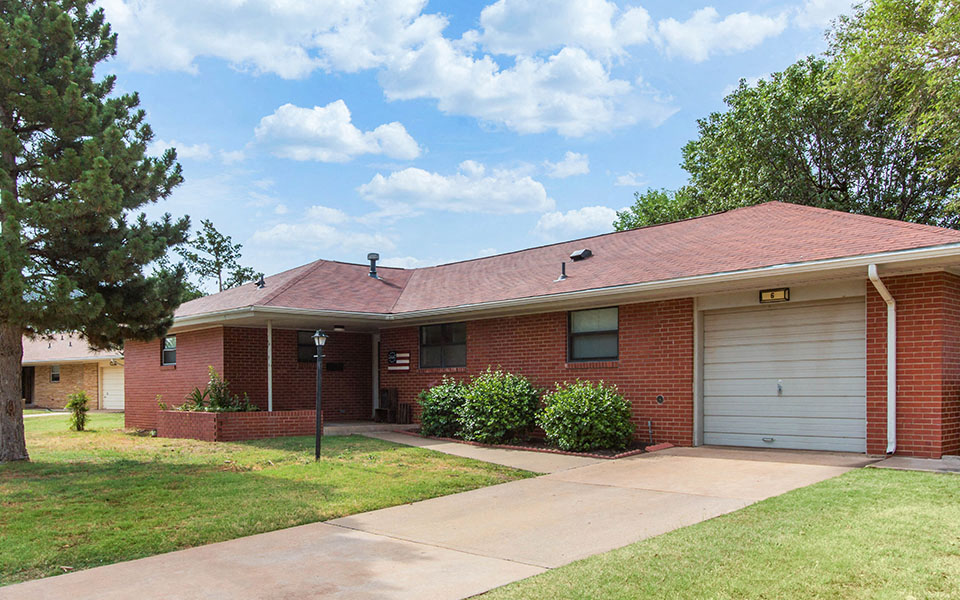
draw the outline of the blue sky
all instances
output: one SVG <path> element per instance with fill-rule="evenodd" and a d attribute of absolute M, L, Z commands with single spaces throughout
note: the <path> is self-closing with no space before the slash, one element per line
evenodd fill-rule
<path fill-rule="evenodd" d="M 152 151 L 175 145 L 187 181 L 149 214 L 189 214 L 196 226 L 205 217 L 244 246 L 244 262 L 269 274 L 320 258 L 362 263 L 368 251 L 380 252 L 384 264 L 411 267 L 460 260 L 609 231 L 614 211 L 628 206 L 639 189 L 680 186 L 686 177 L 679 165 L 682 146 L 696 135 L 696 120 L 724 107 L 721 99 L 742 77 L 751 80 L 782 69 L 802 56 L 823 51 L 825 26 L 851 4 L 845 0 L 647 1 L 616 3 L 605 0 L 460 2 L 339 0 L 100 0 L 119 37 L 119 54 L 106 67 L 117 74 L 120 91 L 138 91 L 157 138 Z"/>

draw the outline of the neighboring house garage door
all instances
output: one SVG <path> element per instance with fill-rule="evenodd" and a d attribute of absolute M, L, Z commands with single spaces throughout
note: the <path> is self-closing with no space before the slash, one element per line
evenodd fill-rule
<path fill-rule="evenodd" d="M 703 370 L 704 444 L 782 448 L 865 452 L 866 412 L 865 307 L 863 298 L 802 304 L 767 306 L 705 312 L 703 323 L 704 366 Z"/>
<path fill-rule="evenodd" d="M 123 367 L 104 367 L 102 372 L 103 394 L 103 409 L 124 409 L 124 371 Z"/>

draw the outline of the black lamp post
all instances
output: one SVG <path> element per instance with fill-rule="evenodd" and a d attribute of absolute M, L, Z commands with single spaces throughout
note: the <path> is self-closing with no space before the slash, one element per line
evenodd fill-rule
<path fill-rule="evenodd" d="M 317 330 L 313 336 L 312 336 L 317 349 L 316 360 L 317 367 L 316 386 L 316 421 L 315 444 L 315 459 L 319 461 L 321 452 L 321 443 L 322 421 L 321 413 L 322 409 L 321 393 L 323 348 L 327 340 L 327 336 L 321 330 Z"/>

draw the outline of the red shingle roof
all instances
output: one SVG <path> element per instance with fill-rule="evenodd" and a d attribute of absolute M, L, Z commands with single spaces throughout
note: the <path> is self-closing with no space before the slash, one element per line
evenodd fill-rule
<path fill-rule="evenodd" d="M 82 362 L 124 358 L 120 351 L 95 351 L 89 348 L 87 342 L 75 334 L 57 334 L 50 338 L 39 338 L 31 339 L 23 336 L 23 353 L 22 364 L 28 364 L 70 362 Z"/>
<path fill-rule="evenodd" d="M 380 268 L 381 281 L 366 276 L 369 267 L 321 260 L 268 278 L 263 291 L 251 284 L 186 303 L 176 312 L 178 317 L 253 305 L 339 311 L 399 313 L 674 279 L 772 266 L 960 243 L 960 231 L 776 202 L 772 202 L 704 217 L 533 248 L 495 256 L 412 270 Z M 569 263 L 570 253 L 588 247 L 594 256 L 582 262 Z M 563 261 L 567 261 L 567 280 L 556 282 Z"/>

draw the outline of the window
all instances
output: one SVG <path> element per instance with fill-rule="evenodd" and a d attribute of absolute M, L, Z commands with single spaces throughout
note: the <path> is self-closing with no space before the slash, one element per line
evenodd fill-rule
<path fill-rule="evenodd" d="M 569 313 L 569 334 L 568 355 L 570 361 L 609 360 L 618 360 L 618 307 L 591 310 L 575 311 Z"/>
<path fill-rule="evenodd" d="M 176 365 L 176 353 L 177 343 L 176 336 L 167 336 L 163 338 L 161 361 L 161 365 Z"/>
<path fill-rule="evenodd" d="M 466 323 L 460 323 L 444 324 L 424 326 L 420 327 L 420 360 L 419 364 L 421 368 L 466 367 Z"/>
<path fill-rule="evenodd" d="M 298 362 L 315 362 L 317 351 L 316 345 L 313 339 L 314 331 L 297 331 L 297 358 Z"/>
<path fill-rule="evenodd" d="M 51 365 L 50 370 L 50 383 L 60 383 L 60 365 Z"/>

